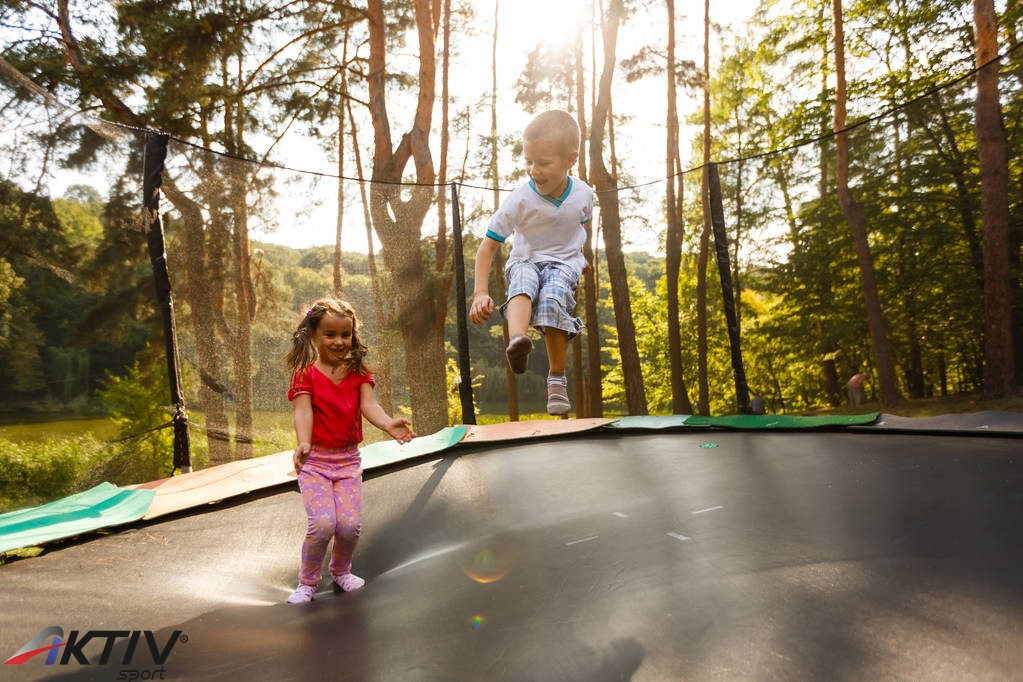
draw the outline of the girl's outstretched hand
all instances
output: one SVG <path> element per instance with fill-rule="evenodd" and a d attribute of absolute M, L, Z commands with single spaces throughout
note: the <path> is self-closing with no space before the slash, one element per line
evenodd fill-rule
<path fill-rule="evenodd" d="M 294 451 L 293 460 L 296 473 L 300 472 L 301 469 L 311 450 L 311 444 L 304 442 L 299 444 Z"/>
<path fill-rule="evenodd" d="M 411 428 L 411 424 L 409 420 L 405 418 L 394 418 L 387 424 L 386 432 L 398 442 L 403 444 L 409 442 L 417 436 Z"/>

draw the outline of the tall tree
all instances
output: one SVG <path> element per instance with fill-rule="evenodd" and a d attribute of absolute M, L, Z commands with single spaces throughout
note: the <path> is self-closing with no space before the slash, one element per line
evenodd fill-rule
<path fill-rule="evenodd" d="M 499 0 L 494 1 L 494 18 L 491 48 L 491 86 L 490 167 L 489 172 L 493 187 L 493 210 L 497 212 L 500 202 L 499 142 L 498 121 L 498 49 L 500 4 Z M 517 378 L 509 364 L 505 362 L 505 380 L 509 421 L 519 421 L 519 407 Z M 498 301 L 505 300 L 505 285 L 502 275 L 505 260 L 503 248 L 495 256 L 493 269 L 498 275 L 494 290 Z M 502 333 L 504 347 L 508 346 L 510 339 L 507 320 L 501 315 Z"/>
<path fill-rule="evenodd" d="M 594 417 L 603 417 L 600 329 L 598 313 L 599 268 L 593 249 L 593 220 L 586 224 L 586 241 L 583 247 L 584 256 L 591 265 L 590 271 L 583 276 L 582 288 L 583 292 L 582 298 L 586 331 L 586 361 L 585 370 L 577 371 L 577 416 Z M 576 106 L 580 131 L 580 143 L 578 165 L 579 178 L 589 183 L 586 159 L 589 136 L 586 115 L 586 91 L 583 37 L 583 27 L 585 22 L 580 21 L 574 41 L 574 59 Z"/>
<path fill-rule="evenodd" d="M 837 165 L 836 173 L 838 200 L 847 221 L 856 253 L 860 274 L 864 303 L 878 377 L 880 402 L 883 407 L 889 407 L 897 403 L 899 396 L 895 378 L 894 369 L 889 350 L 884 318 L 879 299 L 873 261 L 870 250 L 862 207 L 852 194 L 849 187 L 849 168 L 848 135 L 846 129 L 846 91 L 843 13 L 842 0 L 833 0 L 832 9 L 833 17 L 836 84 L 834 123 Z"/>
<path fill-rule="evenodd" d="M 999 83 L 997 23 L 993 0 L 974 0 L 974 28 L 976 44 L 977 82 L 975 127 L 980 168 L 984 277 L 984 365 L 983 394 L 985 398 L 999 398 L 1015 394 L 1015 377 L 1011 302 L 1007 146 L 999 98 Z"/>
<path fill-rule="evenodd" d="M 711 231 L 711 212 L 709 190 L 709 166 L 711 155 L 710 56 L 710 0 L 704 0 L 703 80 L 703 161 L 701 181 L 702 227 L 700 235 L 697 263 L 697 276 L 696 297 L 698 388 L 697 409 L 700 414 L 709 414 L 708 338 L 707 293 L 707 266 L 709 254 L 709 242 Z"/>
<path fill-rule="evenodd" d="M 625 378 L 626 400 L 629 413 L 633 415 L 647 414 L 647 407 L 636 341 L 635 325 L 632 315 L 624 256 L 622 248 L 620 208 L 616 177 L 608 171 L 603 158 L 603 140 L 611 106 L 611 89 L 615 66 L 618 29 L 624 15 L 624 0 L 610 0 L 605 14 L 602 18 L 602 27 L 604 58 L 596 102 L 594 108 L 590 141 L 590 171 L 594 186 L 600 198 L 600 219 L 603 230 L 608 273 L 611 284 L 622 369 Z"/>
<path fill-rule="evenodd" d="M 423 251 L 429 246 L 421 237 L 422 223 L 432 204 L 436 174 L 429 142 L 436 89 L 436 25 L 434 11 L 439 16 L 442 0 L 413 0 L 413 12 L 419 51 L 419 65 L 417 83 L 417 103 L 409 131 L 394 146 L 388 111 L 387 84 L 388 34 L 383 0 L 369 0 L 367 10 L 370 49 L 368 77 L 369 105 L 374 131 L 373 185 L 370 189 L 373 224 L 382 244 L 384 261 L 395 283 L 394 294 L 399 324 L 401 328 L 413 414 L 419 431 L 429 433 L 447 426 L 443 333 L 446 314 L 447 289 L 442 272 L 427 270 L 423 265 L 437 262 Z M 409 187 L 400 186 L 409 161 L 414 163 L 416 185 Z"/>
<path fill-rule="evenodd" d="M 692 409 L 683 375 L 679 301 L 679 274 L 681 259 L 682 232 L 680 198 L 683 177 L 679 156 L 679 125 L 677 109 L 677 82 L 675 48 L 675 0 L 667 0 L 667 63 L 666 67 L 667 99 L 665 154 L 666 188 L 665 204 L 667 223 L 665 249 L 666 255 L 668 348 L 672 399 L 672 411 L 676 414 L 690 414 Z"/>

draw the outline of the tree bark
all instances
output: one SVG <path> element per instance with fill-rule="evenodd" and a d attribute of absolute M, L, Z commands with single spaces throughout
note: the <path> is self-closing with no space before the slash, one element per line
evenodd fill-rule
<path fill-rule="evenodd" d="M 493 186 L 493 211 L 497 211 L 500 204 L 500 191 L 498 123 L 497 113 L 498 109 L 497 96 L 498 85 L 497 66 L 500 1 L 494 0 L 494 24 L 492 37 L 491 66 L 491 123 L 490 136 L 491 146 L 490 173 Z M 516 376 L 508 363 L 504 363 L 506 378 L 506 394 L 508 417 L 510 421 L 519 421 L 519 405 Z M 506 291 L 503 274 L 505 260 L 502 249 L 494 260 L 494 270 L 497 276 L 496 281 L 495 294 L 499 302 L 504 300 Z M 501 315 L 502 337 L 505 348 L 510 343 L 510 337 L 507 321 Z"/>
<path fill-rule="evenodd" d="M 878 378 L 880 403 L 883 408 L 895 405 L 899 399 L 893 365 L 888 346 L 886 329 L 879 298 L 873 262 L 869 247 L 866 227 L 861 205 L 851 193 L 848 182 L 849 176 L 848 138 L 845 131 L 846 119 L 846 92 L 842 0 L 832 0 L 835 45 L 836 93 L 834 124 L 837 163 L 836 172 L 838 200 L 849 227 L 857 257 L 867 320 Z"/>
<path fill-rule="evenodd" d="M 704 10 L 703 135 L 703 166 L 701 178 L 701 200 L 703 220 L 697 262 L 696 312 L 697 319 L 698 412 L 705 415 L 709 414 L 708 339 L 707 294 L 707 266 L 709 254 L 709 242 L 712 226 L 709 193 L 710 133 L 710 67 L 709 46 L 710 24 L 710 1 L 705 0 Z"/>
<path fill-rule="evenodd" d="M 383 286 L 376 262 L 370 205 L 366 185 L 357 133 L 357 128 L 351 105 L 351 99 L 347 99 L 345 103 L 349 119 L 354 157 L 359 185 L 367 241 L 368 263 L 374 306 L 374 318 L 380 343 L 385 348 L 391 346 L 391 321 L 385 313 L 383 307 L 384 291 L 387 287 Z M 376 393 L 380 404 L 387 414 L 392 415 L 394 410 L 391 353 L 383 352 L 376 355 L 372 365 L 377 381 Z"/>
<path fill-rule="evenodd" d="M 593 248 L 593 227 L 595 223 L 592 219 L 586 226 L 587 236 L 583 249 L 584 256 L 591 265 L 591 271 L 583 277 L 582 286 L 583 292 L 582 299 L 586 332 L 586 367 L 577 380 L 577 416 L 603 417 L 600 333 L 597 304 L 599 288 L 599 266 Z M 576 100 L 580 130 L 580 144 L 578 166 L 579 178 L 590 183 L 586 160 L 588 139 L 585 99 L 585 72 L 583 60 L 582 27 L 581 23 L 575 39 L 575 60 Z"/>
<path fill-rule="evenodd" d="M 665 250 L 666 256 L 668 349 L 672 398 L 672 413 L 677 414 L 691 414 L 692 408 L 683 376 L 680 320 L 679 275 L 681 262 L 682 224 L 678 206 L 682 180 L 676 161 L 679 155 L 679 126 L 677 108 L 675 45 L 675 0 L 667 0 L 668 43 L 667 48 L 667 104 L 665 166 L 667 179 L 665 203 L 667 226 Z"/>
<path fill-rule="evenodd" d="M 1011 299 L 1007 145 L 999 99 L 998 47 L 996 14 L 993 0 L 973 0 L 977 72 L 976 115 L 975 123 L 981 184 L 982 244 L 984 269 L 984 360 L 983 395 L 986 400 L 1014 395 L 1016 389 L 1013 344 Z"/>
<path fill-rule="evenodd" d="M 611 104 L 611 88 L 616 57 L 617 32 L 624 13 L 623 0 L 611 0 L 603 24 L 604 63 L 592 120 L 592 130 L 590 140 L 590 170 L 595 188 L 601 196 L 600 209 L 609 277 L 611 285 L 628 412 L 633 415 L 647 415 L 647 408 L 628 287 L 628 280 L 622 248 L 619 198 L 615 178 L 608 172 L 603 159 L 603 139 Z"/>
<path fill-rule="evenodd" d="M 434 9 L 430 0 L 414 0 L 413 7 L 419 46 L 418 100 L 411 128 L 393 147 L 387 108 L 386 77 L 386 27 L 382 0 L 369 0 L 367 10 L 370 49 L 368 81 L 369 104 L 374 130 L 374 156 L 370 205 L 373 224 L 382 245 L 383 259 L 395 282 L 394 295 L 405 355 L 405 363 L 414 420 L 420 433 L 434 433 L 447 425 L 443 323 L 446 312 L 447 289 L 442 273 L 425 271 L 424 264 L 435 262 L 425 254 L 420 232 L 425 217 L 432 205 L 436 177 L 429 142 L 435 93 L 436 63 L 433 23 Z M 409 199 L 403 199 L 402 175 L 410 160 L 414 163 L 417 185 L 406 189 Z"/>

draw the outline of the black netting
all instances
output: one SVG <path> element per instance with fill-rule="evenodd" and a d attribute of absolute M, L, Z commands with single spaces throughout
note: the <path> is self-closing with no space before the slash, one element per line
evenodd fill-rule
<path fill-rule="evenodd" d="M 292 330 L 313 300 L 333 293 L 351 302 L 358 313 L 386 411 L 411 416 L 422 432 L 460 421 L 458 351 L 467 350 L 475 407 L 483 418 L 544 416 L 546 362 L 539 336 L 526 373 L 516 379 L 506 372 L 501 324 L 469 325 L 466 345 L 459 340 L 456 311 L 470 300 L 456 300 L 451 186 L 377 183 L 217 151 L 172 137 L 168 144 L 160 198 L 184 397 L 195 466 L 288 449 L 293 443 L 284 361 Z M 165 473 L 171 420 L 162 319 L 157 309 L 146 240 L 152 217 L 142 212 L 143 131 L 107 123 L 63 104 L 7 66 L 3 70 L 4 138 L 3 186 L 5 298 L 1 309 L 4 398 L 8 420 L 29 422 L 34 411 L 103 414 L 98 397 L 123 377 L 121 402 L 164 396 L 155 413 L 126 409 L 113 445 L 98 455 L 108 474 L 141 450 L 156 452 L 150 475 Z M 770 411 L 799 411 L 843 403 L 846 378 L 865 370 L 869 401 L 878 398 L 875 359 L 864 311 L 862 269 L 836 194 L 836 137 L 829 134 L 828 106 L 803 138 L 769 145 L 753 107 L 744 123 L 720 124 L 719 148 L 746 150 L 717 162 L 729 290 L 737 303 L 733 329 L 741 340 L 742 366 L 729 333 L 713 235 L 706 253 L 706 341 L 698 338 L 700 242 L 710 204 L 699 159 L 680 176 L 679 366 L 691 408 L 719 413 L 748 409 L 737 389 L 736 373 Z M 974 126 L 975 80 L 971 75 L 892 102 L 875 101 L 847 132 L 851 192 L 862 211 L 898 390 L 903 397 L 923 398 L 979 390 L 983 375 L 983 273 L 979 180 Z M 580 288 L 578 313 L 596 316 L 569 354 L 569 387 L 576 415 L 673 411 L 667 319 L 665 173 L 651 166 L 616 169 L 618 190 L 599 191 L 592 237 L 595 297 Z M 1001 91 L 1008 145 L 1015 302 L 1019 313 L 1020 125 L 1018 53 L 1012 51 L 1002 64 Z M 454 183 L 462 232 L 466 292 L 471 299 L 473 258 L 495 204 L 518 179 L 502 183 L 500 193 L 467 176 Z M 624 349 L 611 279 L 618 258 L 625 267 L 633 338 Z M 624 243 L 608 245 L 606 215 L 616 201 Z M 624 353 L 634 354 L 643 380 L 630 390 Z M 47 297 L 28 296 L 26 287 L 44 287 Z M 491 291 L 501 292 L 500 275 L 494 272 Z M 638 390 L 643 410 L 630 408 Z M 598 373 L 588 372 L 596 348 Z M 708 349 L 701 373 L 700 343 Z M 382 436 L 367 428 L 368 441 Z"/>

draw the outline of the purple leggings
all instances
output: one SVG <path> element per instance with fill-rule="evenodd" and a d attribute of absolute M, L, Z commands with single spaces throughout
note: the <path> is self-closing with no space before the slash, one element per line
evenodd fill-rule
<path fill-rule="evenodd" d="M 307 533 L 302 546 L 299 579 L 301 584 L 318 586 L 321 576 L 321 570 L 328 543 L 333 536 L 334 540 L 329 570 L 333 578 L 350 573 L 352 559 L 361 530 L 362 473 L 360 452 L 357 446 L 337 449 L 321 448 L 314 446 L 298 475 L 298 482 L 308 519 Z"/>

